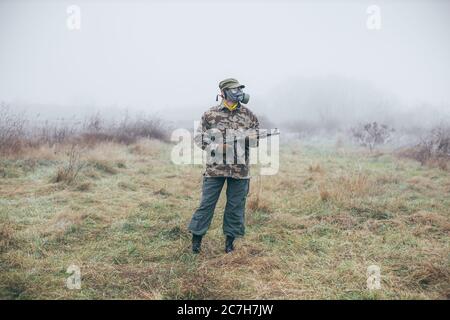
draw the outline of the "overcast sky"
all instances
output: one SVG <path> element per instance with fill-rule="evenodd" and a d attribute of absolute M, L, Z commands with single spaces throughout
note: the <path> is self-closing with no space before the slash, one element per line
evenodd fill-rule
<path fill-rule="evenodd" d="M 16 1 L 0 0 L 0 100 L 17 103 L 126 107 L 160 112 L 166 110 L 175 117 L 184 115 L 191 110 L 202 110 L 215 103 L 218 82 L 225 77 L 235 77 L 246 85 L 252 101 L 277 100 L 277 89 L 298 78 L 343 77 L 370 83 L 380 89 L 396 96 L 407 105 L 422 101 L 446 106 L 450 101 L 450 36 L 450 2 L 444 1 L 198 1 Z M 381 30 L 369 30 L 366 25 L 368 5 L 377 4 L 381 11 Z M 81 10 L 81 30 L 71 30 L 67 27 L 68 5 L 77 5 Z"/>

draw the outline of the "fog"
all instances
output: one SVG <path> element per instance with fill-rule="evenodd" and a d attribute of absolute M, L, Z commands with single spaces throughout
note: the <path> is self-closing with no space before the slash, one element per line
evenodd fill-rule
<path fill-rule="evenodd" d="M 378 118 L 394 120 L 398 123 L 409 117 L 417 122 L 450 119 L 450 47 L 449 43 L 450 3 L 446 1 L 195 1 L 0 1 L 0 99 L 17 108 L 26 108 L 29 112 L 56 116 L 80 115 L 97 110 L 115 113 L 125 108 L 132 111 L 143 111 L 179 123 L 187 123 L 200 118 L 202 112 L 215 103 L 218 81 L 233 76 L 244 84 L 251 97 L 249 107 L 256 113 L 276 122 L 300 120 L 325 121 L 336 119 L 362 121 Z M 373 31 L 367 27 L 368 7 L 374 4 L 380 8 L 381 28 Z M 71 30 L 67 25 L 69 5 L 77 5 L 80 9 L 80 30 Z"/>

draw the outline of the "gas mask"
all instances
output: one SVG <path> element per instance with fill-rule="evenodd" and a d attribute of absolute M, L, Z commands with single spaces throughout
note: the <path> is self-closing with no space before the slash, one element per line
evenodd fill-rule
<path fill-rule="evenodd" d="M 239 88 L 235 88 L 225 89 L 224 93 L 225 95 L 225 99 L 235 102 L 239 102 L 245 104 L 247 104 L 249 100 L 250 97 L 249 94 L 243 92 L 242 88 L 240 86 Z"/>

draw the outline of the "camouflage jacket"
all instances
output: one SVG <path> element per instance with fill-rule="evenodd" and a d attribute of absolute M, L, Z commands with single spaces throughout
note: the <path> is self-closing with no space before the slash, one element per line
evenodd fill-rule
<path fill-rule="evenodd" d="M 259 128 L 259 123 L 257 117 L 245 106 L 239 104 L 235 110 L 231 111 L 226 107 L 222 100 L 222 103 L 209 109 L 203 114 L 200 124 L 195 133 L 194 140 L 197 146 L 198 146 L 207 152 L 206 171 L 202 174 L 206 177 L 230 177 L 238 179 L 246 179 L 250 178 L 249 169 L 249 147 L 258 147 L 258 139 L 246 139 L 242 140 L 231 139 L 230 133 L 235 132 L 258 132 Z M 217 146 L 224 142 L 230 147 L 225 150 L 220 150 Z"/>

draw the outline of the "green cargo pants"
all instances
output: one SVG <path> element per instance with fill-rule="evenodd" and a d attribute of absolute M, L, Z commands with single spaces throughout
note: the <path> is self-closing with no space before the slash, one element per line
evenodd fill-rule
<path fill-rule="evenodd" d="M 211 223 L 215 207 L 218 200 L 225 181 L 227 181 L 227 188 L 226 193 L 227 199 L 223 221 L 223 231 L 225 235 L 236 237 L 240 237 L 244 235 L 245 231 L 245 204 L 249 189 L 249 179 L 236 179 L 228 177 L 203 177 L 202 197 L 200 204 L 193 216 L 189 225 L 189 230 L 194 234 L 203 236 L 207 231 Z"/>

